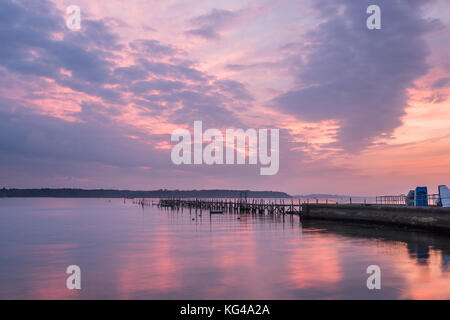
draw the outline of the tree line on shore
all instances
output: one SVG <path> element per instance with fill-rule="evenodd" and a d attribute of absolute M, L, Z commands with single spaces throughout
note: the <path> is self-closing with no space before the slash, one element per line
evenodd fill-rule
<path fill-rule="evenodd" d="M 162 189 L 150 191 L 117 190 L 111 189 L 83 189 L 63 188 L 55 189 L 51 188 L 31 189 L 10 189 L 2 188 L 0 191 L 0 197 L 44 197 L 77 198 L 245 198 L 290 198 L 291 196 L 285 192 L 271 191 L 232 190 L 172 190 Z"/>

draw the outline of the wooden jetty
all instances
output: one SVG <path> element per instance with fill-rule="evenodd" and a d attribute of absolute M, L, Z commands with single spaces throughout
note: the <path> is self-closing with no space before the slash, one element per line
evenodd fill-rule
<path fill-rule="evenodd" d="M 165 208 L 170 208 L 176 210 L 183 209 L 208 210 L 213 213 L 218 212 L 264 214 L 298 214 L 301 210 L 302 204 L 300 200 L 294 202 L 294 200 L 284 202 L 287 199 L 266 200 L 268 199 L 250 199 L 242 198 L 240 199 L 161 199 L 158 204 L 158 207 Z M 152 201 L 147 199 L 141 199 L 133 201 L 137 205 L 147 206 L 151 205 Z"/>

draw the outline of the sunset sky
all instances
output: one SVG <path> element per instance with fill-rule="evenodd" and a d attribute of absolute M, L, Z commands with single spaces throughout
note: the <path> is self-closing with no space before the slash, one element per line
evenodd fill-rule
<path fill-rule="evenodd" d="M 430 193 L 436 193 L 439 184 L 450 184 L 450 4 L 449 0 L 239 0 L 107 0 L 1 0 L 0 6 L 0 187 L 66 187 L 140 189 L 240 189 L 285 191 L 291 194 L 325 193 L 363 195 L 392 195 L 404 193 L 418 185 L 427 185 Z M 257 165 L 173 165 L 170 156 L 172 131 L 179 128 L 193 129 L 194 120 L 202 120 L 204 128 L 280 128 L 280 168 L 277 175 L 261 176 Z M 372 4 L 380 5 L 382 15 L 382 30 L 368 30 L 366 8 Z M 74 4 L 81 8 L 81 31 L 66 28 L 66 7 Z"/>

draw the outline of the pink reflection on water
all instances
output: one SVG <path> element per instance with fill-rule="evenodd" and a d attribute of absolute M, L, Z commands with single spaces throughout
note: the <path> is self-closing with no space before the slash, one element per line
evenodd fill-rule
<path fill-rule="evenodd" d="M 75 210 L 76 221 L 70 216 L 54 217 L 26 207 L 26 214 L 15 212 L 5 216 L 10 211 L 3 211 L 3 226 L 9 221 L 8 228 L 0 226 L 0 233 L 9 245 L 0 244 L 2 263 L 0 267 L 0 297 L 48 299 L 104 298 L 123 299 L 256 299 L 353 298 L 450 299 L 449 238 L 427 233 L 419 233 L 355 226 L 345 227 L 339 223 L 314 224 L 310 227 L 301 227 L 297 218 L 263 217 L 255 215 L 227 215 L 211 217 L 206 212 L 201 216 L 184 212 L 161 211 L 155 208 L 144 211 L 140 208 L 127 205 L 96 200 L 84 201 L 91 204 Z M 382 289 L 380 294 L 369 292 L 365 285 L 367 277 L 366 269 L 369 264 L 379 264 L 382 271 Z M 65 284 L 68 276 L 65 272 L 68 265 L 80 263 L 82 271 L 82 291 L 68 290 Z M 24 238 L 17 235 L 22 229 L 29 232 Z M 12 279 L 2 278 L 2 274 L 10 274 Z M 62 207 L 60 200 L 52 203 Z M 68 207 L 77 205 L 69 200 Z"/>
<path fill-rule="evenodd" d="M 127 250 L 120 252 L 118 257 L 121 262 L 118 272 L 118 289 L 122 299 L 131 299 L 137 291 L 157 291 L 163 293 L 180 286 L 181 281 L 180 276 L 180 270 L 182 267 L 176 256 L 172 254 L 171 250 L 174 246 L 174 240 L 170 235 L 168 225 L 162 225 L 154 229 L 151 234 L 147 235 L 141 234 L 136 239 L 132 240 Z"/>
<path fill-rule="evenodd" d="M 442 267 L 443 263 L 443 252 L 439 250 L 430 249 L 428 254 L 427 263 L 423 263 L 420 259 L 412 260 L 406 253 L 406 246 L 404 246 L 401 251 L 400 248 L 396 256 L 395 265 L 396 271 L 403 278 L 405 287 L 402 290 L 399 299 L 450 299 L 450 273 L 448 269 Z"/>
<path fill-rule="evenodd" d="M 309 245 L 300 248 L 294 247 L 288 250 L 287 269 L 289 281 L 287 286 L 294 289 L 316 288 L 321 288 L 321 290 L 337 290 L 339 282 L 342 278 L 342 272 L 340 264 L 340 258 L 339 253 L 336 249 L 336 238 L 326 237 L 328 238 L 316 238 L 313 243 L 308 243 Z"/>
<path fill-rule="evenodd" d="M 28 276 L 32 276 L 26 289 L 28 293 L 24 298 L 43 299 L 43 300 L 54 299 L 77 299 L 80 295 L 80 291 L 67 289 L 66 285 L 66 281 L 70 274 L 66 274 L 66 270 L 69 265 L 74 264 L 74 260 L 71 254 L 72 250 L 78 246 L 74 244 L 49 244 L 47 245 L 35 245 L 31 247 L 31 255 L 38 256 L 39 259 L 51 261 L 51 263 L 44 265 L 30 265 L 30 270 Z"/>
<path fill-rule="evenodd" d="M 261 272 L 260 268 L 257 267 L 258 263 L 256 255 L 256 239 L 255 241 L 252 225 L 248 224 L 244 221 L 229 233 L 222 232 L 212 235 L 209 244 L 208 249 L 211 253 L 211 265 L 217 272 L 218 276 L 211 282 L 215 285 L 205 288 L 205 294 L 211 298 L 220 297 L 233 296 L 233 292 L 240 291 L 239 294 L 243 296 L 257 296 L 261 292 L 259 283 L 255 280 Z M 254 270 L 253 274 L 242 273 L 241 270 Z M 240 297 L 234 295 L 235 299 Z"/>

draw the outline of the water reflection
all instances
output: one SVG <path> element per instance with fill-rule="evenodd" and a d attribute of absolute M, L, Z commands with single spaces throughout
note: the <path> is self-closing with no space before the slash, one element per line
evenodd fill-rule
<path fill-rule="evenodd" d="M 429 246 L 415 243 L 407 243 L 407 247 L 408 251 L 409 254 L 412 259 L 416 259 L 418 264 L 426 265 L 428 263 L 428 259 L 430 256 L 429 250 Z"/>
<path fill-rule="evenodd" d="M 411 299 L 450 299 L 450 241 L 446 236 L 388 228 L 319 221 L 300 222 L 297 216 L 266 216 L 229 214 L 212 216 L 208 213 L 192 210 L 160 210 L 155 207 L 134 206 L 121 200 L 88 199 L 0 199 L 0 298 L 73 299 L 263 299 L 331 299 L 336 298 L 353 299 Z M 82 268 L 82 291 L 72 291 L 65 288 L 65 268 L 72 263 Z M 366 267 L 373 264 L 380 265 L 382 272 L 382 291 L 368 290 L 366 286 Z"/>
<path fill-rule="evenodd" d="M 430 256 L 432 253 L 441 255 L 442 265 L 442 271 L 445 271 L 449 259 L 450 251 L 450 238 L 442 234 L 434 234 L 424 231 L 414 231 L 388 227 L 386 226 L 371 226 L 362 224 L 340 223 L 316 221 L 306 221 L 302 224 L 304 229 L 319 228 L 326 232 L 332 232 L 350 237 L 357 237 L 391 242 L 392 247 L 404 242 L 410 258 L 420 265 L 428 265 L 430 261 Z"/>
<path fill-rule="evenodd" d="M 442 252 L 442 267 L 443 271 L 449 271 L 450 269 L 449 267 L 450 263 L 450 254 L 449 254 Z"/>
<path fill-rule="evenodd" d="M 322 232 L 353 238 L 358 238 L 361 242 L 365 239 L 377 245 L 377 258 L 372 260 L 377 264 L 380 260 L 384 264 L 388 264 L 389 268 L 382 268 L 384 286 L 386 287 L 386 270 L 388 274 L 388 287 L 393 283 L 402 282 L 396 285 L 399 292 L 395 296 L 395 298 L 408 299 L 449 299 L 450 281 L 448 262 L 448 258 L 450 254 L 450 240 L 447 236 L 420 231 L 411 231 L 383 226 L 370 226 L 358 224 L 339 223 L 308 221 L 303 224 L 304 229 L 313 228 L 322 228 Z"/>

